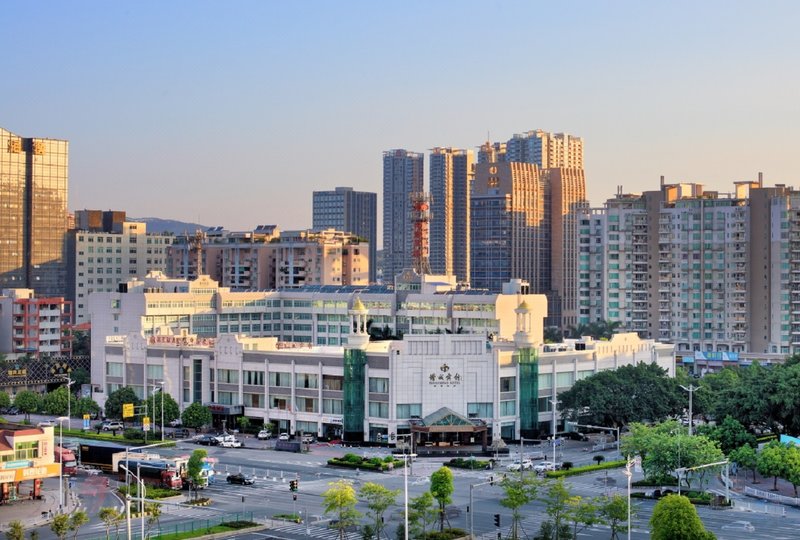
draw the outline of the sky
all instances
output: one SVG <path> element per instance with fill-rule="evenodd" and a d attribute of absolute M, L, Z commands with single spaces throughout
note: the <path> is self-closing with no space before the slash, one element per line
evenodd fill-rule
<path fill-rule="evenodd" d="M 437 146 L 475 148 L 487 139 L 504 142 L 515 133 L 539 129 L 584 137 L 587 193 L 594 206 L 617 193 L 657 189 L 662 174 L 668 182 L 701 182 L 710 190 L 731 191 L 734 181 L 753 180 L 763 170 L 766 186 L 781 183 L 800 187 L 800 161 L 796 158 L 800 126 L 800 3 L 793 1 L 748 2 L 730 1 L 414 1 L 153 1 L 119 2 L 42 0 L 4 4 L 0 18 L 4 68 L 0 83 L 0 126 L 22 136 L 70 140 L 69 209 L 120 209 L 135 217 L 162 217 L 248 231 L 259 224 L 278 224 L 283 230 L 311 227 L 311 191 L 344 186 L 380 193 L 382 186 L 381 152 L 398 147 L 425 153 Z"/>

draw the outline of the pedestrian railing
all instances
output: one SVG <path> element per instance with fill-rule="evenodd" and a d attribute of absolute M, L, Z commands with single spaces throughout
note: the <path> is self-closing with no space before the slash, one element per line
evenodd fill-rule
<path fill-rule="evenodd" d="M 745 489 L 745 495 L 777 503 L 800 507 L 800 498 L 789 497 L 781 495 L 777 493 L 755 489 L 748 486 Z"/>

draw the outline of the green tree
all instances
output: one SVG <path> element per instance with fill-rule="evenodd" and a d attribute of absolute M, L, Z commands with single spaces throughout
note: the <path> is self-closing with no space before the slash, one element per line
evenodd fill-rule
<path fill-rule="evenodd" d="M 390 490 L 382 485 L 372 482 L 368 482 L 363 485 L 359 491 L 360 498 L 365 502 L 370 512 L 370 516 L 373 520 L 372 529 L 376 538 L 380 538 L 384 527 L 384 514 L 389 507 L 394 505 L 400 490 Z"/>
<path fill-rule="evenodd" d="M 521 508 L 536 500 L 537 495 L 541 485 L 541 481 L 533 475 L 524 476 L 511 475 L 505 477 L 500 483 L 504 496 L 500 500 L 501 505 L 511 510 L 512 516 L 511 538 L 515 540 L 520 537 L 520 524 L 522 517 Z"/>
<path fill-rule="evenodd" d="M 183 412 L 181 416 L 183 426 L 189 428 L 199 429 L 206 425 L 210 425 L 212 421 L 212 415 L 209 408 L 197 402 L 194 402 L 187 407 Z"/>
<path fill-rule="evenodd" d="M 798 497 L 798 484 L 800 484 L 800 448 L 794 445 L 790 445 L 786 447 L 785 456 L 785 465 L 784 478 L 793 485 L 795 497 Z"/>
<path fill-rule="evenodd" d="M 113 419 L 122 419 L 123 421 L 122 414 L 123 404 L 132 403 L 134 407 L 139 405 L 141 401 L 136 395 L 132 387 L 123 387 L 111 393 L 108 397 L 105 404 L 105 417 Z"/>
<path fill-rule="evenodd" d="M 69 409 L 70 395 L 67 386 L 61 386 L 55 390 L 47 393 L 41 398 L 41 410 L 47 414 L 61 416 L 66 416 Z"/>
<path fill-rule="evenodd" d="M 655 506 L 650 521 L 652 540 L 711 540 L 715 538 L 713 534 L 705 529 L 692 503 L 684 496 L 672 494 L 661 499 Z"/>
<path fill-rule="evenodd" d="M 164 416 L 163 417 L 165 425 L 176 419 L 180 418 L 180 409 L 178 404 L 170 394 L 165 392 L 163 398 Z M 161 417 L 162 397 L 160 392 L 156 392 L 146 400 L 147 410 L 152 422 L 157 423 L 161 423 Z"/>
<path fill-rule="evenodd" d="M 772 396 L 775 392 L 774 384 L 780 370 L 768 370 L 755 361 L 750 367 L 737 367 L 736 374 L 726 373 L 725 385 L 720 388 L 716 395 L 713 406 L 713 413 L 716 418 L 724 418 L 731 416 L 749 429 L 759 428 L 764 429 L 778 428 L 777 415 L 774 404 L 764 396 Z"/>
<path fill-rule="evenodd" d="M 112 527 L 116 528 L 118 534 L 118 528 L 123 518 L 122 514 L 116 507 L 101 507 L 98 513 L 99 518 L 106 528 L 106 540 L 110 540 L 110 532 Z"/>
<path fill-rule="evenodd" d="M 452 494 L 454 490 L 453 477 L 452 471 L 448 467 L 444 466 L 431 474 L 431 482 L 430 493 L 437 502 L 439 507 L 440 532 L 444 532 L 444 522 L 446 518 L 445 506 L 452 501 Z"/>
<path fill-rule="evenodd" d="M 250 425 L 250 421 L 248 417 L 244 416 L 240 416 L 237 420 L 237 423 L 239 427 L 239 429 L 241 433 L 245 433 L 249 427 Z"/>
<path fill-rule="evenodd" d="M 18 520 L 14 520 L 8 523 L 8 528 L 5 533 L 6 540 L 25 540 L 25 533 L 24 526 L 22 522 Z"/>
<path fill-rule="evenodd" d="M 336 527 L 339 532 L 339 536 L 340 540 L 344 540 L 345 536 L 345 530 L 349 527 L 356 525 L 361 514 L 355 508 L 358 501 L 352 483 L 346 480 L 337 480 L 339 481 L 329 483 L 329 489 L 322 493 L 324 513 L 332 515 L 337 519 Z"/>
<path fill-rule="evenodd" d="M 438 518 L 438 512 L 434 505 L 434 498 L 430 492 L 425 492 L 419 496 L 409 500 L 409 532 L 411 537 L 416 538 L 426 538 L 428 527 L 432 526 Z"/>
<path fill-rule="evenodd" d="M 697 430 L 698 434 L 703 434 L 719 443 L 720 449 L 727 455 L 733 450 L 746 444 L 752 446 L 756 446 L 756 439 L 745 427 L 742 423 L 730 416 L 726 416 L 722 422 L 712 427 L 706 428 L 702 426 Z"/>
<path fill-rule="evenodd" d="M 786 473 L 786 462 L 785 458 L 786 452 L 786 446 L 776 441 L 772 441 L 764 447 L 758 455 L 757 462 L 757 469 L 760 474 L 765 477 L 773 476 L 774 481 L 772 490 L 777 491 L 777 481 L 778 477 L 783 477 Z"/>
<path fill-rule="evenodd" d="M 11 399 L 8 393 L 4 391 L 0 391 L 0 408 L 7 408 L 11 406 Z"/>
<path fill-rule="evenodd" d="M 87 331 L 74 331 L 72 335 L 72 352 L 74 356 L 90 356 L 91 352 L 91 334 Z"/>
<path fill-rule="evenodd" d="M 570 389 L 559 394 L 559 407 L 569 419 L 597 425 L 620 427 L 631 422 L 651 421 L 659 421 L 682 410 L 685 399 L 679 392 L 677 382 L 668 376 L 667 372 L 656 364 L 641 364 L 623 366 L 614 370 L 605 370 L 576 382 Z"/>
<path fill-rule="evenodd" d="M 554 482 L 550 483 L 543 498 L 545 505 L 545 511 L 553 524 L 554 530 L 561 531 L 565 526 L 565 520 L 568 516 L 570 508 L 569 502 L 572 497 L 568 489 L 564 486 L 564 482 L 563 478 L 559 478 Z"/>
<path fill-rule="evenodd" d="M 197 489 L 201 482 L 202 472 L 204 460 L 207 456 L 207 450 L 197 449 L 192 452 L 192 453 L 187 463 L 187 473 L 190 483 L 190 489 L 194 488 L 195 498 L 197 498 Z"/>
<path fill-rule="evenodd" d="M 51 530 L 59 540 L 65 540 L 67 536 L 70 531 L 70 516 L 67 514 L 57 514 L 53 519 L 50 524 L 50 528 Z"/>
<path fill-rule="evenodd" d="M 73 382 L 72 388 L 79 390 L 83 384 L 90 384 L 91 380 L 91 376 L 88 370 L 84 368 L 80 367 L 71 372 L 70 376 Z M 73 355 L 75 354 L 73 350 Z"/>
<path fill-rule="evenodd" d="M 81 509 L 76 510 L 70 515 L 68 527 L 69 531 L 73 533 L 73 540 L 76 540 L 78 535 L 79 530 L 81 527 L 89 522 L 89 518 L 87 512 Z"/>
<path fill-rule="evenodd" d="M 588 499 L 578 496 L 574 496 L 567 501 L 568 507 L 567 518 L 572 524 L 572 538 L 576 539 L 579 532 L 588 527 L 601 523 L 600 510 L 598 503 L 595 499 Z"/>
<path fill-rule="evenodd" d="M 753 482 L 756 483 L 756 471 L 758 463 L 758 457 L 755 450 L 752 446 L 746 445 L 732 451 L 729 455 L 729 459 L 737 464 L 737 466 L 747 470 L 751 470 L 753 475 Z"/>
<path fill-rule="evenodd" d="M 619 538 L 618 534 L 622 532 L 627 532 L 629 526 L 628 519 L 628 503 L 626 497 L 616 494 L 610 497 L 604 497 L 600 499 L 599 506 L 599 514 L 603 522 L 609 526 L 611 530 L 611 540 Z M 631 519 L 633 516 L 633 512 L 631 508 Z"/>
<path fill-rule="evenodd" d="M 23 390 L 17 394 L 14 400 L 14 404 L 21 412 L 25 414 L 25 420 L 30 422 L 30 414 L 36 412 L 40 409 L 41 401 L 39 394 L 33 392 L 28 390 Z"/>
<path fill-rule="evenodd" d="M 99 415 L 103 409 L 92 399 L 88 397 L 83 397 L 76 400 L 72 406 L 72 414 L 77 417 L 81 417 L 86 414 L 88 414 L 93 417 Z"/>

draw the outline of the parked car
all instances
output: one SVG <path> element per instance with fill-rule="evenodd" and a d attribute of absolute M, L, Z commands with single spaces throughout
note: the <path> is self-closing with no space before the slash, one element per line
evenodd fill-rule
<path fill-rule="evenodd" d="M 179 439 L 188 439 L 192 436 L 191 435 L 189 430 L 185 428 L 180 428 L 175 430 L 172 434 L 172 438 Z"/>
<path fill-rule="evenodd" d="M 734 521 L 722 526 L 722 530 L 738 530 L 750 532 L 754 532 L 755 528 L 749 521 Z"/>
<path fill-rule="evenodd" d="M 196 439 L 195 443 L 202 445 L 211 446 L 215 446 L 219 444 L 217 437 L 209 434 L 206 434 Z"/>
<path fill-rule="evenodd" d="M 228 483 L 234 484 L 249 485 L 253 485 L 255 482 L 255 478 L 249 475 L 246 475 L 242 473 L 237 473 L 228 475 L 226 479 Z"/>
<path fill-rule="evenodd" d="M 279 441 L 289 441 L 290 439 L 290 437 L 288 433 L 284 432 L 282 434 L 281 432 L 278 438 Z"/>
<path fill-rule="evenodd" d="M 182 426 L 182 420 L 179 418 L 177 418 L 169 422 L 169 425 L 172 427 L 178 427 Z"/>
<path fill-rule="evenodd" d="M 306 434 L 302 436 L 302 443 L 306 444 L 310 444 L 315 442 L 315 437 L 310 434 Z"/>
<path fill-rule="evenodd" d="M 232 437 L 225 437 L 220 443 L 219 441 L 219 446 L 226 448 L 239 448 L 243 446 L 241 441 Z"/>
<path fill-rule="evenodd" d="M 102 424 L 101 429 L 105 431 L 123 430 L 124 428 L 122 421 L 107 421 Z"/>
<path fill-rule="evenodd" d="M 556 470 L 556 466 L 553 462 L 547 461 L 542 461 L 534 466 L 533 465 L 533 470 L 538 473 L 543 473 L 547 471 L 552 471 Z"/>
<path fill-rule="evenodd" d="M 530 461 L 539 460 L 546 460 L 547 457 L 543 451 L 539 450 L 535 451 L 533 451 L 527 454 L 527 459 L 532 460 Z"/>
<path fill-rule="evenodd" d="M 37 424 L 37 427 L 54 427 L 55 425 L 56 424 L 52 421 L 42 421 Z"/>
<path fill-rule="evenodd" d="M 534 465 L 532 461 L 526 459 L 521 462 L 517 461 L 509 464 L 506 468 L 509 471 L 517 472 L 521 470 L 528 470 L 532 469 Z"/>
<path fill-rule="evenodd" d="M 268 430 L 263 429 L 258 432 L 257 437 L 260 440 L 265 440 L 270 439 L 272 435 L 270 431 Z"/>

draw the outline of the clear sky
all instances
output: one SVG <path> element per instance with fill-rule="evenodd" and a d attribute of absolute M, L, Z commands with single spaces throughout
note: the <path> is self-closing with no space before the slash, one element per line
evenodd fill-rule
<path fill-rule="evenodd" d="M 660 174 L 670 181 L 695 181 L 722 192 L 763 170 L 766 183 L 800 184 L 800 31 L 800 2 L 496 1 L 255 1 L 101 1 L 4 2 L 0 16 L 4 70 L 0 80 L 0 126 L 23 136 L 61 138 L 70 140 L 70 208 L 123 209 L 131 216 L 172 218 L 242 230 L 273 222 L 285 229 L 311 226 L 311 191 L 343 185 L 381 193 L 381 151 L 396 147 L 425 152 L 435 146 L 476 147 L 488 138 L 504 141 L 516 133 L 538 128 L 584 137 L 587 186 L 591 203 L 599 205 L 621 185 L 628 192 L 657 188 Z"/>

